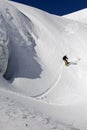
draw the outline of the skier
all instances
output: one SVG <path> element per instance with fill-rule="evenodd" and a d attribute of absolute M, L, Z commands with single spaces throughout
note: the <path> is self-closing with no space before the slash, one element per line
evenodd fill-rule
<path fill-rule="evenodd" d="M 63 55 L 63 61 L 64 61 L 66 66 L 69 66 L 70 65 L 70 61 L 69 63 L 68 58 L 66 54 L 64 57 Z"/>

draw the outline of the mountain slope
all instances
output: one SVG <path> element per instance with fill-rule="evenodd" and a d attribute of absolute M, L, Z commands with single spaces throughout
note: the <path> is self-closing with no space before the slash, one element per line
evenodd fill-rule
<path fill-rule="evenodd" d="M 12 96 L 12 101 L 17 100 L 19 105 L 21 102 L 24 107 L 25 105 L 25 109 L 29 108 L 34 109 L 35 118 L 38 112 L 41 119 L 42 120 L 40 113 L 46 114 L 50 119 L 47 119 L 47 128 L 43 129 L 58 129 L 59 126 L 55 127 L 48 127 L 51 119 L 55 120 L 62 124 L 58 130 L 65 129 L 70 130 L 72 129 L 77 130 L 73 127 L 77 127 L 78 129 L 85 130 L 87 129 L 87 122 L 86 124 L 87 117 L 85 116 L 87 112 L 86 107 L 87 109 L 87 88 L 86 90 L 87 83 L 86 79 L 87 75 L 87 67 L 86 69 L 87 64 L 86 59 L 87 61 L 87 44 L 86 46 L 87 38 L 87 27 L 83 24 L 79 22 L 72 21 L 62 17 L 52 15 L 40 10 L 27 6 L 9 1 L 9 2 L 4 1 L 0 1 L 0 10 L 1 14 L 0 18 L 4 27 L 5 27 L 7 35 L 9 39 L 8 48 L 9 56 L 7 69 L 3 80 L 3 77 L 0 78 L 1 82 L 0 86 L 1 93 L 2 90 L 10 96 L 10 99 Z M 66 53 L 71 63 L 71 66 L 66 67 L 62 59 Z M 35 127 L 41 130 L 41 127 L 37 127 L 41 122 L 37 123 L 32 120 L 31 124 L 36 123 Z M 20 121 L 20 113 L 24 111 L 18 110 L 18 121 Z M 15 108 L 21 109 L 20 105 Z M 13 114 L 13 108 L 5 107 L 11 109 Z M 3 99 L 1 104 L 5 104 Z M 25 110 L 24 112 L 29 112 Z M 12 120 L 14 116 L 10 119 Z M 1 95 L 4 96 L 4 93 Z M 64 128 L 62 126 L 66 126 Z M 34 130 L 35 128 L 31 128 Z M 2 114 L 2 109 L 1 112 Z"/>
<path fill-rule="evenodd" d="M 23 13 L 27 15 L 31 20 L 36 27 L 38 38 L 36 45 L 37 55 L 38 53 L 40 58 L 41 57 L 42 62 L 49 68 L 51 72 L 53 77 L 52 78 L 50 81 L 51 84 L 50 85 L 48 84 L 43 86 L 43 83 L 42 86 L 44 87 L 48 86 L 46 90 L 47 90 L 55 85 L 55 88 L 59 89 L 63 87 L 65 93 L 65 86 L 70 86 L 70 84 L 72 84 L 72 92 L 70 88 L 68 88 L 71 92 L 71 96 L 74 87 L 76 83 L 78 87 L 80 83 L 80 75 L 82 75 L 83 73 L 80 74 L 79 69 L 83 71 L 82 64 L 84 63 L 82 62 L 86 60 L 86 40 L 87 42 L 86 33 L 86 29 L 85 25 L 79 24 L 81 23 L 75 22 L 70 20 L 70 21 L 64 18 L 60 17 L 56 17 L 44 12 L 31 7 L 26 6 L 26 9 L 24 5 L 13 3 L 18 9 L 22 11 L 23 9 Z M 78 61 L 79 58 L 80 60 L 77 65 L 78 66 L 72 65 L 68 68 L 65 67 L 63 62 L 62 59 L 62 58 L 66 53 L 68 57 L 72 62 Z M 70 82 L 70 83 L 66 82 L 69 78 Z M 66 95 L 64 98 L 64 94 L 62 94 L 63 98 L 65 99 Z M 74 92 L 76 93 L 77 96 L 77 91 L 81 91 L 79 90 L 78 90 Z M 52 100 L 53 98 L 53 90 L 52 92 Z M 47 72 L 45 76 L 48 75 Z M 77 80 L 75 77 L 75 76 L 78 78 Z M 61 84 L 61 87 L 59 83 L 59 81 Z M 58 93 L 58 91 L 57 89 L 56 93 Z M 61 80 L 63 81 L 60 82 L 60 79 Z M 62 88 L 61 91 L 62 92 L 63 92 Z M 66 88 L 66 92 L 67 94 L 67 90 Z M 61 77 L 62 75 L 63 77 L 63 78 Z M 49 77 L 46 78 L 49 79 Z M 55 22 L 55 27 L 54 25 Z M 63 76 L 66 75 L 65 77 Z M 55 84 L 56 81 L 56 86 Z M 44 92 L 43 90 L 42 93 Z M 37 94 L 38 95 L 41 93 Z M 25 8 L 25 12 L 24 10 Z M 86 64 L 85 62 L 84 64 Z M 80 89 L 80 87 L 78 88 Z M 55 95 L 55 91 L 54 94 Z M 36 12 L 38 13 L 35 13 Z M 53 19 L 54 18 L 56 19 Z M 64 82 L 66 83 L 63 83 Z M 58 86 L 60 87 L 57 87 Z M 55 97 L 56 99 L 56 96 Z"/>

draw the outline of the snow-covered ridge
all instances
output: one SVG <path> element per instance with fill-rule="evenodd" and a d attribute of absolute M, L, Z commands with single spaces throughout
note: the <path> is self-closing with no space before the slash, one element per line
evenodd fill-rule
<path fill-rule="evenodd" d="M 63 16 L 66 18 L 80 22 L 87 24 L 87 8 L 80 10 L 76 12 Z"/>

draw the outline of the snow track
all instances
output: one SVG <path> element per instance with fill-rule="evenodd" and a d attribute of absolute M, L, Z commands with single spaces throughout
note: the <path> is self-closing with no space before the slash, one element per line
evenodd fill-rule
<path fill-rule="evenodd" d="M 30 96 L 34 98 L 40 98 L 38 99 L 43 98 L 48 94 L 56 87 L 58 87 L 58 84 L 61 78 L 62 73 L 63 69 L 63 62 L 60 69 L 60 74 L 56 76 L 56 78 L 53 83 L 49 86 L 49 88 L 40 94 L 34 96 Z"/>

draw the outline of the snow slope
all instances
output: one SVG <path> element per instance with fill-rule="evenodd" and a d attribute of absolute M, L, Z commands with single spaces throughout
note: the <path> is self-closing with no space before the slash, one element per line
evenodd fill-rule
<path fill-rule="evenodd" d="M 42 130 L 61 130 L 79 130 L 75 128 L 74 128 L 73 124 L 69 125 L 68 125 L 50 117 L 49 114 L 46 114 L 46 110 L 48 106 L 45 104 L 40 102 L 36 102 L 36 101 L 27 97 L 23 97 L 22 95 L 19 95 L 15 93 L 11 93 L 10 91 L 0 90 L 0 121 L 0 129 L 3 130 L 37 130 L 35 129 Z M 41 110 L 42 108 L 43 112 L 42 114 Z M 46 109 L 45 107 L 46 105 Z"/>
<path fill-rule="evenodd" d="M 87 24 L 87 8 L 80 10 L 76 12 L 63 16 L 63 17 L 73 20 Z"/>
<path fill-rule="evenodd" d="M 87 119 L 86 115 L 87 111 L 87 88 L 86 90 L 87 83 L 86 79 L 87 75 L 87 61 L 86 63 L 87 57 L 87 44 L 86 46 L 87 38 L 87 28 L 85 24 L 64 18 L 64 17 L 55 16 L 34 8 L 13 2 L 9 1 L 0 1 L 0 11 L 1 13 L 0 18 L 1 22 L 6 30 L 5 32 L 9 40 L 8 44 L 8 48 L 9 55 L 6 55 L 8 60 L 8 67 L 6 62 L 7 71 L 4 75 L 4 80 L 1 75 L 0 82 L 0 94 L 2 98 L 0 100 L 1 107 L 0 110 L 0 115 L 2 115 L 2 118 L 0 118 L 0 125 L 2 128 L 4 130 L 4 123 L 8 129 L 21 129 L 25 130 L 30 129 L 34 130 L 38 129 L 38 130 L 43 128 L 43 130 L 54 129 L 60 130 L 64 129 L 75 130 L 87 130 L 87 122 L 86 124 Z M 62 58 L 66 53 L 69 59 L 72 64 L 68 67 L 66 67 L 62 59 Z M 46 122 L 44 125 L 44 120 Z"/>
<path fill-rule="evenodd" d="M 37 52 L 38 55 L 39 53 L 39 58 L 41 55 L 41 60 L 43 60 L 43 63 L 49 68 L 51 72 L 53 77 L 52 78 L 50 81 L 51 85 L 47 84 L 44 86 L 43 86 L 43 82 L 40 80 L 42 83 L 43 88 L 44 87 L 48 88 L 44 91 L 43 92 L 36 95 L 34 95 L 38 97 L 41 94 L 47 91 L 47 94 L 45 93 L 46 96 L 49 96 L 47 98 L 51 99 L 51 102 L 58 99 L 58 104 L 60 101 L 60 104 L 62 99 L 66 105 L 67 101 L 68 102 L 67 100 L 71 98 L 71 99 L 76 97 L 74 96 L 77 96 L 79 100 L 80 93 L 82 88 L 81 85 L 82 82 L 81 79 L 84 74 L 84 70 L 83 69 L 86 64 L 86 63 L 83 63 L 83 61 L 85 62 L 86 60 L 86 43 L 87 39 L 86 32 L 86 28 L 84 24 L 80 24 L 80 23 L 65 19 L 65 18 L 53 16 L 47 13 L 44 14 L 44 12 L 31 7 L 26 6 L 18 4 L 14 3 L 19 10 L 23 11 L 24 14 L 30 18 L 36 27 L 38 27 L 37 33 L 38 35 L 38 39 L 36 48 Z M 62 60 L 62 56 L 63 58 L 64 54 L 67 54 L 70 60 L 74 62 L 79 60 L 77 59 L 81 59 L 80 60 L 76 66 L 74 65 L 72 65 L 68 68 L 65 67 L 63 62 Z M 49 93 L 50 90 L 51 87 L 54 90 L 50 92 Z M 45 43 L 41 44 L 44 40 L 45 38 Z M 67 92 L 68 91 L 71 93 L 67 94 Z M 44 26 L 43 30 L 42 32 L 42 28 Z M 74 99 L 73 102 L 76 102 Z M 55 22 L 55 26 L 53 26 L 54 24 Z M 48 75 L 47 72 L 46 75 Z M 49 77 L 46 78 L 49 79 Z M 70 80 L 69 81 L 69 82 L 66 81 Z M 67 86 L 67 88 L 64 87 Z M 70 85 L 71 87 L 71 88 L 69 87 Z M 71 103 L 70 100 L 69 103 Z M 48 52 L 50 53 L 45 53 Z M 76 88 L 74 87 L 77 86 Z M 25 8 L 25 12 L 24 10 Z M 29 12 L 28 10 L 29 8 Z M 48 37 L 49 35 L 49 39 Z M 84 40 L 85 38 L 85 42 Z"/>
<path fill-rule="evenodd" d="M 2 22 L 2 18 L 1 20 L 2 15 L 0 13 L 0 73 L 2 76 L 5 72 L 7 68 L 8 60 L 9 55 L 8 48 L 9 47 L 7 47 L 9 43 L 9 39 L 7 34 L 6 31 L 6 30 Z"/>

